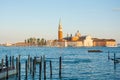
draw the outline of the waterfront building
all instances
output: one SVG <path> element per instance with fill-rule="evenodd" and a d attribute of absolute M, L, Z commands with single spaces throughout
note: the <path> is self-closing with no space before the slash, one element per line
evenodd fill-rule
<path fill-rule="evenodd" d="M 81 39 L 82 42 L 83 40 L 83 46 L 88 47 L 92 47 L 93 45 L 93 41 L 91 36 L 89 35 L 87 36 L 83 36 L 79 39 Z"/>
<path fill-rule="evenodd" d="M 103 39 L 93 38 L 93 46 L 103 46 L 112 47 L 116 46 L 116 41 L 113 39 Z"/>
<path fill-rule="evenodd" d="M 88 46 L 93 46 L 93 41 L 91 36 L 81 36 L 81 32 L 80 34 L 79 29 L 75 34 L 75 36 L 72 36 L 72 33 L 69 37 L 68 33 L 67 35 L 68 36 L 63 38 L 63 33 L 61 20 L 60 20 L 58 28 L 58 42 L 57 40 L 55 45 L 61 47 L 59 46 L 64 47 L 71 46 L 78 47 L 85 46 L 90 47 Z"/>
<path fill-rule="evenodd" d="M 18 42 L 14 44 L 11 45 L 14 46 L 29 46 L 30 44 L 23 42 Z"/>
<path fill-rule="evenodd" d="M 67 46 L 78 47 L 82 47 L 83 46 L 83 42 L 81 41 L 67 41 Z"/>
<path fill-rule="evenodd" d="M 93 37 L 89 35 L 85 36 L 82 36 L 80 32 L 79 31 L 79 30 L 76 32 L 74 36 L 71 34 L 70 37 L 68 33 L 66 37 L 63 37 L 63 30 L 61 20 L 59 21 L 58 32 L 58 40 L 48 41 L 47 40 L 47 45 L 50 46 L 65 47 L 69 46 L 76 47 L 80 47 L 84 46 L 85 47 L 100 46 L 116 46 L 116 41 L 113 39 L 105 39 L 91 38 Z"/>
<path fill-rule="evenodd" d="M 53 44 L 53 41 L 55 40 L 47 40 L 46 44 L 48 45 L 46 46 L 51 46 L 52 48 Z"/>
<path fill-rule="evenodd" d="M 93 38 L 93 46 L 105 46 L 105 40 L 103 39 Z"/>
<path fill-rule="evenodd" d="M 50 47 L 57 46 L 57 45 L 59 41 L 57 40 L 47 40 L 46 45 L 47 46 L 49 47 L 50 45 Z"/>
<path fill-rule="evenodd" d="M 113 39 L 110 39 L 106 40 L 106 46 L 108 47 L 112 47 L 117 46 L 116 41 Z"/>
<path fill-rule="evenodd" d="M 13 44 L 9 43 L 5 43 L 5 44 L 2 45 L 4 46 L 11 46 Z"/>

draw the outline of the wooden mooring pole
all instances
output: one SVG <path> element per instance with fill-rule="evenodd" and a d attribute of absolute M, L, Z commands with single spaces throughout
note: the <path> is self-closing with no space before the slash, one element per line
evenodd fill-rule
<path fill-rule="evenodd" d="M 34 74 L 35 70 L 34 72 L 35 64 L 35 59 L 33 59 L 33 69 L 32 74 L 33 72 L 33 77 L 34 79 Z"/>
<path fill-rule="evenodd" d="M 28 72 L 28 63 L 26 59 L 25 68 L 25 72 L 26 76 L 25 74 L 25 79 L 27 80 Z"/>
<path fill-rule="evenodd" d="M 44 80 L 46 80 L 46 60 L 44 60 Z"/>
<path fill-rule="evenodd" d="M 18 68 L 19 66 L 18 61 L 18 57 L 16 57 L 16 76 L 18 76 Z"/>
<path fill-rule="evenodd" d="M 20 57 L 22 55 L 19 55 L 18 64 L 19 65 L 18 68 L 18 80 L 21 80 L 21 68 Z"/>
<path fill-rule="evenodd" d="M 8 66 L 9 68 L 8 63 L 8 56 L 6 54 L 6 79 L 8 79 Z"/>
<path fill-rule="evenodd" d="M 21 64 L 19 60 L 19 79 L 17 80 L 21 80 Z"/>
<path fill-rule="evenodd" d="M 4 61 L 4 59 L 1 60 L 2 65 L 2 69 L 3 69 Z"/>
<path fill-rule="evenodd" d="M 41 55 L 41 72 L 42 70 L 43 62 L 42 57 Z"/>
<path fill-rule="evenodd" d="M 109 50 L 108 52 L 108 61 L 110 59 Z"/>
<path fill-rule="evenodd" d="M 116 54 L 114 52 L 114 70 L 116 70 Z"/>
<path fill-rule="evenodd" d="M 32 57 L 30 57 L 30 75 L 32 72 Z"/>
<path fill-rule="evenodd" d="M 59 62 L 59 78 L 61 78 L 61 74 L 62 62 L 61 56 L 60 55 Z"/>
<path fill-rule="evenodd" d="M 30 55 L 28 55 L 28 70 L 30 67 Z"/>
<path fill-rule="evenodd" d="M 5 65 L 7 66 L 8 56 L 6 54 L 5 63 L 6 61 Z"/>
<path fill-rule="evenodd" d="M 52 80 L 52 61 L 50 59 L 50 77 Z"/>
<path fill-rule="evenodd" d="M 41 80 L 42 74 L 41 75 L 42 71 L 42 62 L 40 60 L 39 67 L 39 80 Z"/>
<path fill-rule="evenodd" d="M 36 57 L 34 57 L 34 71 L 36 74 Z"/>
<path fill-rule="evenodd" d="M 12 56 L 12 69 L 14 69 L 14 56 Z"/>
<path fill-rule="evenodd" d="M 12 67 L 12 63 L 11 56 L 10 57 L 10 69 Z"/>
<path fill-rule="evenodd" d="M 114 52 L 114 65 L 116 62 L 115 63 L 116 58 L 116 54 Z"/>
<path fill-rule="evenodd" d="M 9 69 L 8 63 L 8 59 L 6 64 L 8 65 L 6 65 L 7 69 L 6 79 L 8 79 L 8 75 L 9 77 L 8 72 L 8 67 Z"/>

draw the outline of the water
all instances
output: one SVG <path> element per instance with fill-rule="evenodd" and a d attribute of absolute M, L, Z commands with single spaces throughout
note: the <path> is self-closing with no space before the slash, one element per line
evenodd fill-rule
<path fill-rule="evenodd" d="M 50 78 L 49 60 L 50 61 L 51 59 L 53 67 L 53 73 L 52 80 L 60 80 L 59 77 L 59 58 L 61 55 L 62 59 L 62 80 L 120 80 L 120 63 L 118 64 L 116 64 L 116 68 L 115 69 L 113 61 L 109 60 L 108 59 L 108 50 L 110 53 L 110 57 L 114 58 L 113 57 L 114 53 L 116 53 L 116 57 L 120 57 L 120 47 L 111 48 L 103 47 L 93 47 L 87 48 L 83 47 L 79 48 L 75 48 L 71 47 L 67 48 L 57 48 L 51 47 L 53 48 L 47 47 L 0 47 L 0 59 L 5 58 L 5 55 L 12 56 L 14 55 L 16 58 L 20 53 L 21 57 L 21 64 L 22 62 L 21 71 L 21 79 L 24 80 L 25 80 L 25 60 L 27 60 L 28 56 L 29 55 L 33 57 L 36 56 L 41 56 L 45 55 L 46 56 L 47 66 L 47 80 L 51 79 Z M 29 72 L 28 74 L 28 80 L 39 80 L 39 65 L 37 65 L 37 68 L 34 79 L 32 77 L 30 74 Z M 89 52 L 87 51 L 93 49 L 98 49 L 104 51 L 101 53 L 87 53 Z M 14 75 L 9 78 L 9 80 L 16 80 L 16 76 Z M 42 75 L 42 79 L 44 78 Z M 43 76 L 43 73 L 42 74 Z"/>

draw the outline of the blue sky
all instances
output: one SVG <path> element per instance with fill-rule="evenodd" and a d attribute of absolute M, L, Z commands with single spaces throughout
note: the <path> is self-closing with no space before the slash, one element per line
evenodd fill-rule
<path fill-rule="evenodd" d="M 103 38 L 112 38 L 117 40 L 117 42 L 120 42 L 120 0 L 0 0 L 0 43 L 24 41 L 24 39 L 31 37 L 43 38 L 50 39 L 57 39 L 57 32 L 59 20 L 61 17 L 63 27 L 64 35 L 65 37 L 67 34 L 73 34 L 73 36 L 78 29 L 82 35 L 91 35 L 92 37 Z"/>

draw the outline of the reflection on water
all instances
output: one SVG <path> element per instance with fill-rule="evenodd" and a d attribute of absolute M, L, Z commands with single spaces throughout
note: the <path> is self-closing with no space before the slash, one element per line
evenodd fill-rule
<path fill-rule="evenodd" d="M 37 56 L 41 56 L 45 55 L 46 56 L 47 66 L 46 64 L 47 70 L 47 79 L 49 80 L 50 78 L 50 74 L 49 63 L 50 59 L 52 61 L 53 69 L 53 74 L 52 79 L 54 79 L 58 80 L 59 78 L 59 58 L 61 55 L 62 59 L 62 79 L 73 80 L 97 80 L 95 79 L 104 80 L 120 80 L 120 63 L 114 66 L 114 62 L 110 60 L 108 60 L 108 50 L 110 53 L 110 57 L 114 58 L 114 53 L 116 53 L 116 57 L 120 57 L 120 48 L 118 47 L 114 48 L 100 47 L 95 47 L 87 48 L 83 47 L 79 48 L 71 48 L 73 47 L 67 48 L 58 48 L 40 47 L 0 47 L 0 59 L 5 58 L 5 55 L 12 56 L 14 55 L 16 58 L 20 53 L 21 57 L 21 63 L 22 61 L 21 71 L 21 79 L 24 80 L 25 78 L 25 60 L 27 60 L 29 54 L 32 57 Z M 34 80 L 39 80 L 39 65 L 37 64 L 35 76 Z M 104 51 L 101 53 L 88 53 L 88 49 L 89 51 L 91 49 L 98 49 Z M 15 80 L 16 78 L 16 76 L 12 76 L 8 79 L 11 80 Z M 28 80 L 31 80 L 32 78 L 31 74 L 28 73 Z"/>

